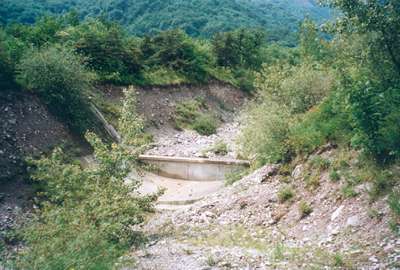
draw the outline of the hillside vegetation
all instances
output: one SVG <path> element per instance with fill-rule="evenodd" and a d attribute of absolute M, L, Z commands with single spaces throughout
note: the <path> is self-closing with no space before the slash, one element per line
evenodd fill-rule
<path fill-rule="evenodd" d="M 131 168 L 138 168 L 137 156 L 147 142 L 143 133 L 143 122 L 135 111 L 136 98 L 134 87 L 125 92 L 124 109 L 115 111 L 93 91 L 96 85 L 112 84 L 123 85 L 204 84 L 212 80 L 222 81 L 248 92 L 254 98 L 243 112 L 240 144 L 241 156 L 252 161 L 252 170 L 267 164 L 280 163 L 280 175 L 291 174 L 293 166 L 306 159 L 316 173 L 329 170 L 330 179 L 343 183 L 343 198 L 358 197 L 355 187 L 365 182 L 373 186 L 369 191 L 371 201 L 386 195 L 391 209 L 391 227 L 394 233 L 400 233 L 400 198 L 398 171 L 400 151 L 400 4 L 398 0 L 377 1 L 331 0 L 330 4 L 342 12 L 341 19 L 322 28 L 310 19 L 304 20 L 299 30 L 299 46 L 292 48 L 266 42 L 264 30 L 242 27 L 258 25 L 246 21 L 259 15 L 239 16 L 245 21 L 239 24 L 242 28 L 214 34 L 209 41 L 192 37 L 181 30 L 169 30 L 142 37 L 132 35 L 119 24 L 108 20 L 112 10 L 103 17 L 83 20 L 74 12 L 58 16 L 43 17 L 32 24 L 10 24 L 0 29 L 0 90 L 2 95 L 8 92 L 31 91 L 62 121 L 74 132 L 87 138 L 94 148 L 97 164 L 90 168 L 83 168 L 72 158 L 56 150 L 52 155 L 30 162 L 31 179 L 40 184 L 41 191 L 33 217 L 15 237 L 26 245 L 8 262 L 17 269 L 112 269 L 132 245 L 144 243 L 139 233 L 133 232 L 151 210 L 154 197 L 131 196 L 138 188 L 137 182 L 125 186 L 123 181 Z M 118 125 L 123 137 L 120 145 L 108 145 L 86 130 L 96 131 L 97 124 L 90 109 L 91 104 L 96 104 L 102 111 L 122 115 Z M 176 112 L 177 127 L 194 129 L 207 135 L 213 133 L 216 128 L 201 109 L 201 103 L 179 105 Z M 168 19 L 163 20 L 165 26 L 146 24 L 145 19 L 147 7 L 158 20 L 169 2 L 154 1 L 136 11 L 142 15 L 143 28 L 137 25 L 132 32 L 146 33 L 154 27 L 160 30 L 168 28 Z M 334 165 L 320 158 L 309 156 L 327 148 L 339 148 L 344 157 L 350 153 L 355 156 L 339 159 Z M 121 11 L 128 1 L 113 1 L 106 5 L 88 5 L 92 2 L 82 1 L 88 7 L 82 10 L 91 15 L 90 8 L 99 7 L 98 14 L 105 8 L 119 4 Z M 317 190 L 319 176 L 313 173 L 303 177 L 304 185 L 311 190 Z M 282 203 L 296 196 L 289 186 L 276 194 Z M 64 2 L 48 12 L 60 13 L 81 2 Z M 206 35 L 206 21 L 203 29 L 201 24 L 184 28 L 195 35 Z M 303 217 L 311 213 L 310 205 L 305 201 L 300 208 Z M 44 2 L 35 3 L 32 8 L 38 14 L 43 13 Z M 265 9 L 272 10 L 268 2 L 252 1 L 250 5 L 266 5 Z M 292 4 L 315 7 L 313 2 L 296 1 Z M 136 24 L 122 18 L 118 20 L 129 28 Z M 205 7 L 213 9 L 221 2 L 209 1 Z M 188 17 L 183 3 L 182 10 L 176 18 Z M 224 17 L 215 17 L 218 23 L 230 22 Z M 241 2 L 228 2 L 239 6 L 231 7 L 240 11 Z M 235 24 L 229 24 L 224 30 L 235 28 Z M 34 22 L 28 18 L 19 21 Z M 1 240 L 0 251 L 5 245 Z M 194 119 L 201 123 L 190 123 Z"/>
<path fill-rule="evenodd" d="M 264 0 L 260 1 L 238 0 L 233 1 L 229 0 L 189 0 L 156 1 L 142 0 L 137 1 L 121 0 L 110 1 L 106 0 L 91 0 L 75 1 L 71 0 L 33 1 L 24 1 L 4 0 L 0 8 L 0 22 L 7 24 L 12 22 L 31 23 L 35 22 L 38 16 L 48 14 L 63 14 L 73 9 L 77 11 L 80 18 L 98 17 L 103 16 L 109 20 L 117 22 L 124 26 L 130 33 L 142 36 L 146 34 L 178 28 L 192 36 L 211 37 L 218 32 L 230 31 L 242 27 L 254 27 L 261 28 L 268 33 L 267 38 L 271 41 L 278 41 L 282 43 L 292 45 L 296 45 L 296 31 L 300 22 L 307 16 L 320 22 L 330 17 L 329 9 L 321 7 L 314 1 L 296 1 L 282 0 L 278 1 Z"/>

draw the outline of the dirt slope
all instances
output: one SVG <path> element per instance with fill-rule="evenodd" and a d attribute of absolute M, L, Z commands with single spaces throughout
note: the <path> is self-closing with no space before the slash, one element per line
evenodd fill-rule
<path fill-rule="evenodd" d="M 12 179 L 22 172 L 24 157 L 31 155 L 37 155 L 65 141 L 73 139 L 66 128 L 50 114 L 47 110 L 34 95 L 25 92 L 19 93 L 2 94 L 0 98 L 0 179 Z"/>
<path fill-rule="evenodd" d="M 138 111 L 146 120 L 148 129 L 156 135 L 161 134 L 172 134 L 177 133 L 174 127 L 173 119 L 172 119 L 176 104 L 198 98 L 201 98 L 209 108 L 209 110 L 216 114 L 223 122 L 230 122 L 233 118 L 232 111 L 238 111 L 240 107 L 245 101 L 247 96 L 244 92 L 229 85 L 217 82 L 212 82 L 206 85 L 192 85 L 188 84 L 178 85 L 156 86 L 140 88 L 136 88 L 138 104 Z M 103 94 L 106 100 L 117 106 L 121 106 L 121 101 L 123 98 L 123 87 L 107 86 L 98 86 L 99 92 Z"/>
<path fill-rule="evenodd" d="M 134 255 L 139 257 L 137 269 L 147 270 L 188 269 L 194 270 L 201 269 L 400 269 L 400 239 L 389 229 L 390 213 L 385 197 L 372 202 L 367 192 L 371 187 L 368 183 L 356 187 L 357 197 L 346 198 L 342 193 L 344 181 L 334 182 L 330 180 L 326 169 L 321 171 L 318 178 L 319 184 L 312 190 L 305 184 L 304 175 L 309 169 L 308 160 L 299 163 L 288 175 L 274 166 L 265 166 L 231 186 L 184 210 L 157 213 L 143 229 L 150 237 L 151 241 L 144 249 L 135 251 Z M 286 202 L 280 202 L 278 196 L 279 189 L 289 184 L 293 187 L 294 197 Z M 312 213 L 302 219 L 298 207 L 302 200 L 308 202 L 312 208 Z M 332 160 L 340 153 L 331 149 L 321 154 L 321 157 Z"/>
<path fill-rule="evenodd" d="M 25 181 L 27 177 L 25 159 L 30 156 L 35 156 L 48 151 L 61 143 L 74 140 L 72 136 L 62 123 L 56 120 L 35 96 L 26 92 L 21 93 L 15 92 L 13 93 L 0 93 L 0 237 L 5 237 L 7 231 L 16 227 L 26 211 L 30 208 L 30 199 L 34 196 L 32 186 Z M 11 246 L 16 243 L 5 241 Z"/>

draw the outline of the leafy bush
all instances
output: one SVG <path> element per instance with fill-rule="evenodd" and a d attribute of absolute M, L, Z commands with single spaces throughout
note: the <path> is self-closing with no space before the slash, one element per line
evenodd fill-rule
<path fill-rule="evenodd" d="M 400 96 L 399 94 L 400 84 L 388 86 L 380 82 L 374 81 L 370 79 L 370 75 L 366 74 L 356 78 L 351 85 L 346 84 L 346 89 L 349 94 L 350 111 L 356 128 L 356 133 L 352 141 L 353 145 L 362 147 L 366 150 L 380 163 L 386 163 L 394 160 L 400 156 L 400 127 L 398 120 L 400 117 Z"/>
<path fill-rule="evenodd" d="M 373 183 L 372 190 L 370 190 L 370 195 L 374 198 L 378 197 L 379 195 L 386 194 L 391 191 L 391 190 L 396 184 L 396 179 L 399 175 L 394 175 L 394 173 L 390 170 L 380 167 L 369 168 L 368 172 L 370 175 L 369 177 L 373 180 L 372 185 Z"/>
<path fill-rule="evenodd" d="M 252 157 L 261 165 L 267 162 L 275 162 L 289 160 L 293 154 L 310 153 L 328 140 L 340 136 L 336 134 L 337 130 L 342 131 L 344 118 L 338 113 L 332 102 L 328 99 L 318 106 L 314 107 L 323 101 L 326 96 L 330 95 L 333 84 L 332 72 L 314 64 L 306 63 L 300 66 L 290 66 L 286 64 L 278 64 L 264 68 L 256 77 L 255 84 L 259 94 L 258 100 L 245 112 L 241 143 L 245 156 Z"/>
<path fill-rule="evenodd" d="M 393 230 L 399 234 L 400 234 L 400 191 L 398 190 L 394 190 L 389 197 L 389 205 L 392 211 L 393 215 L 393 219 L 391 223 L 391 228 L 392 226 Z"/>
<path fill-rule="evenodd" d="M 2 91 L 13 86 L 14 78 L 12 64 L 1 43 L 0 44 L 0 87 Z"/>
<path fill-rule="evenodd" d="M 213 116 L 209 114 L 202 114 L 195 118 L 195 119 L 192 125 L 192 128 L 199 133 L 199 134 L 208 136 L 216 133 L 217 129 L 217 122 L 214 116 Z"/>
<path fill-rule="evenodd" d="M 354 132 L 348 114 L 341 103 L 342 98 L 335 95 L 331 95 L 326 99 L 322 103 L 298 118 L 290 128 L 289 141 L 290 146 L 293 152 L 297 154 L 307 154 L 311 153 L 320 146 L 325 145 L 328 141 L 340 143 L 348 144 Z"/>
<path fill-rule="evenodd" d="M 278 64 L 271 66 L 264 65 L 262 71 L 257 74 L 255 82 L 256 87 L 264 98 L 274 101 L 287 107 L 291 113 L 303 113 L 319 103 L 329 94 L 334 84 L 334 78 L 331 71 L 320 66 L 316 63 L 307 63 L 297 66 L 291 66 L 287 64 Z"/>
<path fill-rule="evenodd" d="M 19 58 L 23 45 L 14 38 L 10 36 L 0 27 L 0 87 L 1 91 L 12 89 L 17 87 L 15 80 L 15 61 Z"/>
<path fill-rule="evenodd" d="M 278 198 L 281 203 L 285 202 L 293 198 L 295 195 L 294 191 L 292 187 L 288 185 L 285 185 L 279 189 L 277 194 Z"/>
<path fill-rule="evenodd" d="M 189 38 L 182 30 L 171 30 L 169 31 L 165 31 L 158 34 L 151 38 L 149 37 L 145 37 L 142 42 L 140 48 L 143 54 L 143 61 L 148 67 L 161 66 L 173 70 L 187 77 L 189 81 L 200 82 L 204 82 L 208 77 L 207 66 L 207 62 L 209 62 L 209 55 L 204 52 L 193 39 Z"/>
<path fill-rule="evenodd" d="M 260 166 L 268 162 L 276 162 L 286 160 L 289 156 L 289 151 L 287 143 L 291 116 L 285 107 L 273 102 L 266 100 L 262 100 L 260 104 L 254 104 L 249 107 L 243 116 L 243 127 L 239 139 L 241 150 L 245 156 L 256 161 L 257 165 Z"/>
<path fill-rule="evenodd" d="M 354 189 L 354 186 L 352 184 L 348 183 L 346 183 L 346 185 L 342 187 L 341 191 L 344 197 L 346 198 L 350 198 L 355 197 L 359 195 Z"/>
<path fill-rule="evenodd" d="M 317 173 L 312 173 L 305 176 L 304 179 L 305 183 L 307 188 L 311 190 L 316 190 L 320 185 L 320 174 L 317 170 Z"/>
<path fill-rule="evenodd" d="M 144 122 L 142 118 L 138 114 L 137 109 L 137 105 L 136 90 L 132 86 L 127 89 L 124 89 L 124 96 L 121 117 L 120 116 L 118 127 L 122 137 L 122 141 L 125 145 L 134 146 L 140 146 L 145 143 L 144 136 Z"/>
<path fill-rule="evenodd" d="M 138 241 L 138 235 L 132 230 L 132 226 L 143 222 L 145 213 L 152 210 L 153 197 L 138 197 L 135 192 L 138 187 L 138 182 L 127 183 L 124 178 L 128 175 L 136 157 L 119 146 L 115 145 L 110 148 L 105 145 L 94 135 L 89 133 L 86 138 L 92 145 L 95 151 L 95 159 L 97 164 L 89 168 L 83 169 L 77 165 L 64 163 L 64 157 L 58 149 L 50 157 L 30 161 L 33 167 L 32 176 L 33 180 L 41 182 L 44 187 L 44 200 L 40 205 L 40 210 L 34 214 L 34 218 L 24 230 L 24 239 L 28 247 L 20 251 L 17 264 L 20 269 L 39 269 L 43 270 L 72 269 L 112 269 L 118 258 L 124 254 L 130 246 Z"/>
<path fill-rule="evenodd" d="M 140 61 L 141 53 L 139 49 L 139 43 L 134 40 L 129 40 L 120 26 L 116 24 L 93 19 L 74 27 L 66 29 L 68 42 L 72 42 L 78 53 L 88 57 L 88 65 L 98 73 L 101 81 L 122 84 L 134 83 L 141 78 L 141 66 Z"/>
<path fill-rule="evenodd" d="M 65 122 L 70 128 L 79 133 L 83 134 L 88 128 L 92 128 L 94 125 L 93 117 L 91 112 L 87 92 L 92 88 L 92 82 L 94 78 L 92 73 L 88 72 L 81 58 L 71 50 L 64 47 L 55 46 L 36 50 L 31 50 L 26 52 L 18 66 L 18 81 L 26 88 L 35 92 L 54 114 Z"/>
<path fill-rule="evenodd" d="M 265 33 L 259 30 L 239 29 L 239 30 L 223 33 L 219 33 L 215 35 L 212 42 L 213 46 L 213 50 L 216 56 L 217 64 L 224 67 L 231 67 L 235 68 L 240 67 L 257 69 L 261 66 L 260 57 L 261 48 L 265 40 Z"/>
<path fill-rule="evenodd" d="M 32 46 L 39 48 L 58 42 L 61 37 L 57 34 L 65 27 L 65 23 L 62 17 L 50 16 L 44 16 L 39 18 L 34 25 L 19 24 L 15 24 L 11 26 L 8 30 L 10 32 L 28 46 Z"/>

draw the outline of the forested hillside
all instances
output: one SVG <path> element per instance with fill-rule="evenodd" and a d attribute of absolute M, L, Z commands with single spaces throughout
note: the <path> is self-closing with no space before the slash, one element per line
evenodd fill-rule
<path fill-rule="evenodd" d="M 329 0 L 330 5 L 341 12 L 341 18 L 327 27 L 320 27 L 320 21 L 326 14 L 311 1 L 301 0 L 283 2 L 257 1 L 189 1 L 117 1 L 71 0 L 13 1 L 3 0 L 1 5 L 0 46 L 0 123 L 4 128 L 0 135 L 0 166 L 8 173 L 0 175 L 0 185 L 22 178 L 37 191 L 24 216 L 20 208 L 7 206 L 4 202 L 18 196 L 19 188 L 13 188 L 10 196 L 0 195 L 0 269 L 66 270 L 135 269 L 239 269 L 323 269 L 399 269 L 400 197 L 400 0 Z M 227 85 L 247 98 L 244 107 L 232 106 L 218 99 L 214 100 L 219 109 L 239 114 L 240 118 L 225 134 L 238 134 L 236 139 L 224 137 L 205 151 L 224 156 L 230 150 L 226 140 L 234 141 L 235 158 L 249 160 L 248 167 L 225 176 L 226 185 L 235 184 L 206 204 L 197 204 L 196 213 L 177 214 L 172 220 L 182 222 L 178 231 L 172 222 L 162 223 L 164 231 L 145 231 L 144 225 L 161 217 L 154 214 L 159 192 L 145 195 L 138 191 L 142 183 L 131 171 L 154 170 L 153 166 L 144 166 L 140 157 L 148 148 L 160 146 L 146 128 L 147 123 L 136 108 L 147 105 L 153 126 L 161 121 L 156 113 L 170 116 L 176 132 L 195 134 L 188 140 L 169 134 L 165 142 L 176 141 L 175 148 L 184 149 L 185 140 L 198 146 L 217 138 L 222 120 L 205 102 L 205 88 L 211 84 Z M 56 142 L 67 133 L 86 140 L 90 145 L 93 163 L 86 165 L 80 152 L 63 145 L 38 157 L 28 157 L 16 147 L 20 139 L 30 148 L 35 148 L 33 137 L 40 137 L 40 144 L 51 144 L 44 130 Z M 170 88 L 179 96 L 178 85 L 183 92 L 204 87 L 187 99 L 176 103 L 162 90 Z M 107 120 L 121 134 L 118 143 L 111 143 L 101 131 Z M 169 108 L 166 114 L 155 101 L 140 104 L 140 90 L 148 96 L 155 93 L 156 86 L 163 95 L 152 97 Z M 305 19 L 299 26 L 298 39 L 294 39 L 297 22 L 309 13 L 318 20 Z M 134 263 L 147 261 L 157 266 L 153 268 Z M 272 42 L 274 30 L 277 39 L 292 47 Z M 142 247 L 144 252 L 131 255 L 130 250 Z M 169 260 L 171 266 L 166 268 L 159 258 Z M 11 169 L 19 164 L 23 171 L 14 173 Z M 11 215 L 15 215 L 15 226 L 10 225 Z M 211 245 L 217 248 L 215 253 L 208 252 Z M 192 260 L 197 260 L 200 267 L 193 267 Z M 98 121 L 100 112 L 105 115 L 103 121 Z M 163 246 L 164 257 L 157 255 Z M 186 249 L 179 241 L 194 248 Z M 17 136 L 19 130 L 28 135 Z M 118 95 L 118 102 L 109 101 Z M 36 18 L 40 14 L 54 15 Z M 264 26 L 261 30 L 249 26 Z M 163 31 L 171 27 L 184 28 Z M 229 95 L 216 90 L 220 96 Z"/>
<path fill-rule="evenodd" d="M 260 27 L 268 33 L 267 38 L 272 41 L 278 41 L 291 45 L 296 45 L 296 32 L 301 21 L 307 16 L 317 21 L 321 22 L 329 17 L 330 10 L 319 6 L 314 0 L 297 1 L 281 0 L 218 0 L 172 0 L 166 1 L 158 0 L 154 1 L 144 0 L 120 0 L 116 1 L 100 0 L 84 0 L 80 1 L 72 0 L 60 1 L 62 0 L 25 1 L 5 0 L 0 7 L 0 23 L 7 24 L 12 22 L 33 23 L 39 15 L 50 14 L 62 14 L 72 9 L 76 10 L 81 18 L 104 16 L 108 19 L 119 23 L 126 27 L 130 33 L 141 35 L 179 27 L 192 36 L 209 37 L 218 32 L 228 31 L 241 27 Z"/>

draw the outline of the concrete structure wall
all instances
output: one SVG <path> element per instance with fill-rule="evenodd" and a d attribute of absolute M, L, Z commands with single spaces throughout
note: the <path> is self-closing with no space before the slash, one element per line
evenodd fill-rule
<path fill-rule="evenodd" d="M 240 160 L 215 160 L 196 158 L 180 158 L 172 157 L 152 156 L 143 155 L 139 158 L 143 162 L 157 166 L 157 174 L 162 176 L 176 179 L 196 181 L 209 181 L 224 180 L 226 174 L 235 170 L 249 166 L 249 162 Z"/>

